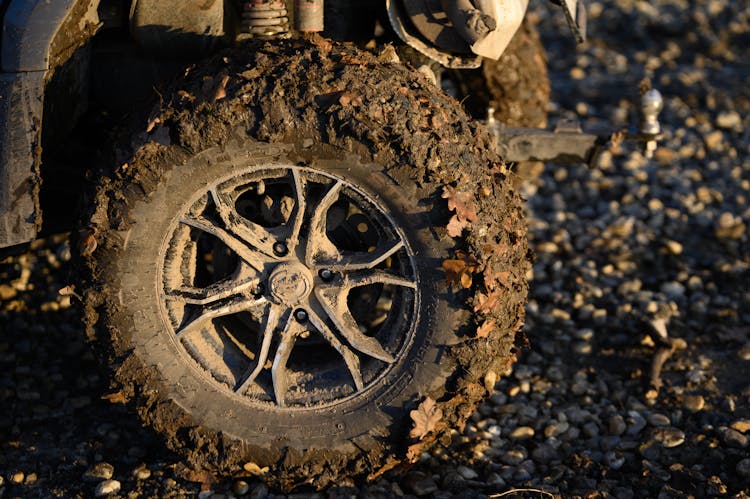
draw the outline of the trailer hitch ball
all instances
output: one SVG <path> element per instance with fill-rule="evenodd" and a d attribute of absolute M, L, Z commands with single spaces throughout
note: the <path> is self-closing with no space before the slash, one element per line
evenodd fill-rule
<path fill-rule="evenodd" d="M 640 102 L 641 120 L 639 130 L 642 135 L 651 137 L 645 142 L 645 154 L 648 159 L 652 157 L 657 145 L 656 137 L 661 133 L 661 127 L 658 117 L 663 109 L 664 103 L 661 93 L 655 89 L 651 89 L 642 94 Z"/>

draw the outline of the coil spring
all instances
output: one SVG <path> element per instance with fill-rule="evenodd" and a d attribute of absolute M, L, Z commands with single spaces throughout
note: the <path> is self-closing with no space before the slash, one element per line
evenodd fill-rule
<path fill-rule="evenodd" d="M 283 2 L 276 0 L 253 0 L 243 2 L 240 34 L 240 38 L 251 38 L 256 37 L 260 38 L 285 37 L 289 35 L 289 20 L 287 10 Z"/>

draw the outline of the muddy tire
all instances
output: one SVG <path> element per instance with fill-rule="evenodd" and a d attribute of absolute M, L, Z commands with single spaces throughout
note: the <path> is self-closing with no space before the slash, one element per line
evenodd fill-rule
<path fill-rule="evenodd" d="M 469 113 L 479 119 L 487 119 L 487 107 L 493 107 L 495 111 L 494 116 L 496 120 L 510 127 L 547 127 L 547 107 L 550 96 L 550 83 L 548 74 L 546 53 L 534 22 L 527 16 L 506 50 L 498 61 L 485 59 L 480 69 L 465 71 L 452 71 L 447 76 L 455 81 L 460 99 L 464 99 L 464 105 Z"/>
<path fill-rule="evenodd" d="M 524 312 L 528 259 L 521 199 L 509 186 L 501 161 L 490 153 L 490 136 L 471 122 L 456 101 L 437 92 L 419 75 L 399 65 L 381 63 L 369 53 L 317 39 L 312 43 L 293 41 L 268 46 L 247 46 L 202 64 L 175 87 L 173 97 L 153 116 L 149 139 L 126 165 L 103 180 L 97 193 L 86 247 L 89 276 L 84 286 L 88 329 L 108 352 L 116 389 L 131 402 L 144 422 L 162 433 L 168 446 L 182 454 L 189 468 L 234 476 L 254 472 L 284 490 L 303 483 L 318 488 L 346 476 L 373 476 L 416 454 L 464 423 L 487 392 L 484 384 L 507 368 Z M 410 435 L 412 409 L 426 410 L 431 400 L 437 401 L 431 424 Z"/>

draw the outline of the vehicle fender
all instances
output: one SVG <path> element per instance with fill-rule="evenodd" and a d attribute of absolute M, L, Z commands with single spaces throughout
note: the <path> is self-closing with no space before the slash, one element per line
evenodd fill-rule
<path fill-rule="evenodd" d="M 2 44 L 0 50 L 0 162 L 0 247 L 6 247 L 27 242 L 35 238 L 41 226 L 41 213 L 39 207 L 39 199 L 41 155 L 41 134 L 44 87 L 50 63 L 50 49 L 52 41 L 74 5 L 76 0 L 11 0 L 2 21 Z"/>

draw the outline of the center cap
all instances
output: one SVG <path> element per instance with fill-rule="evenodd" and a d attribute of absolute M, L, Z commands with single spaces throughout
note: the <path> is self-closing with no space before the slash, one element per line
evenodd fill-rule
<path fill-rule="evenodd" d="M 294 262 L 280 264 L 274 269 L 269 278 L 269 290 L 272 297 L 277 303 L 293 304 L 298 303 L 309 295 L 313 288 L 313 277 L 310 271 L 305 266 L 300 263 Z"/>

